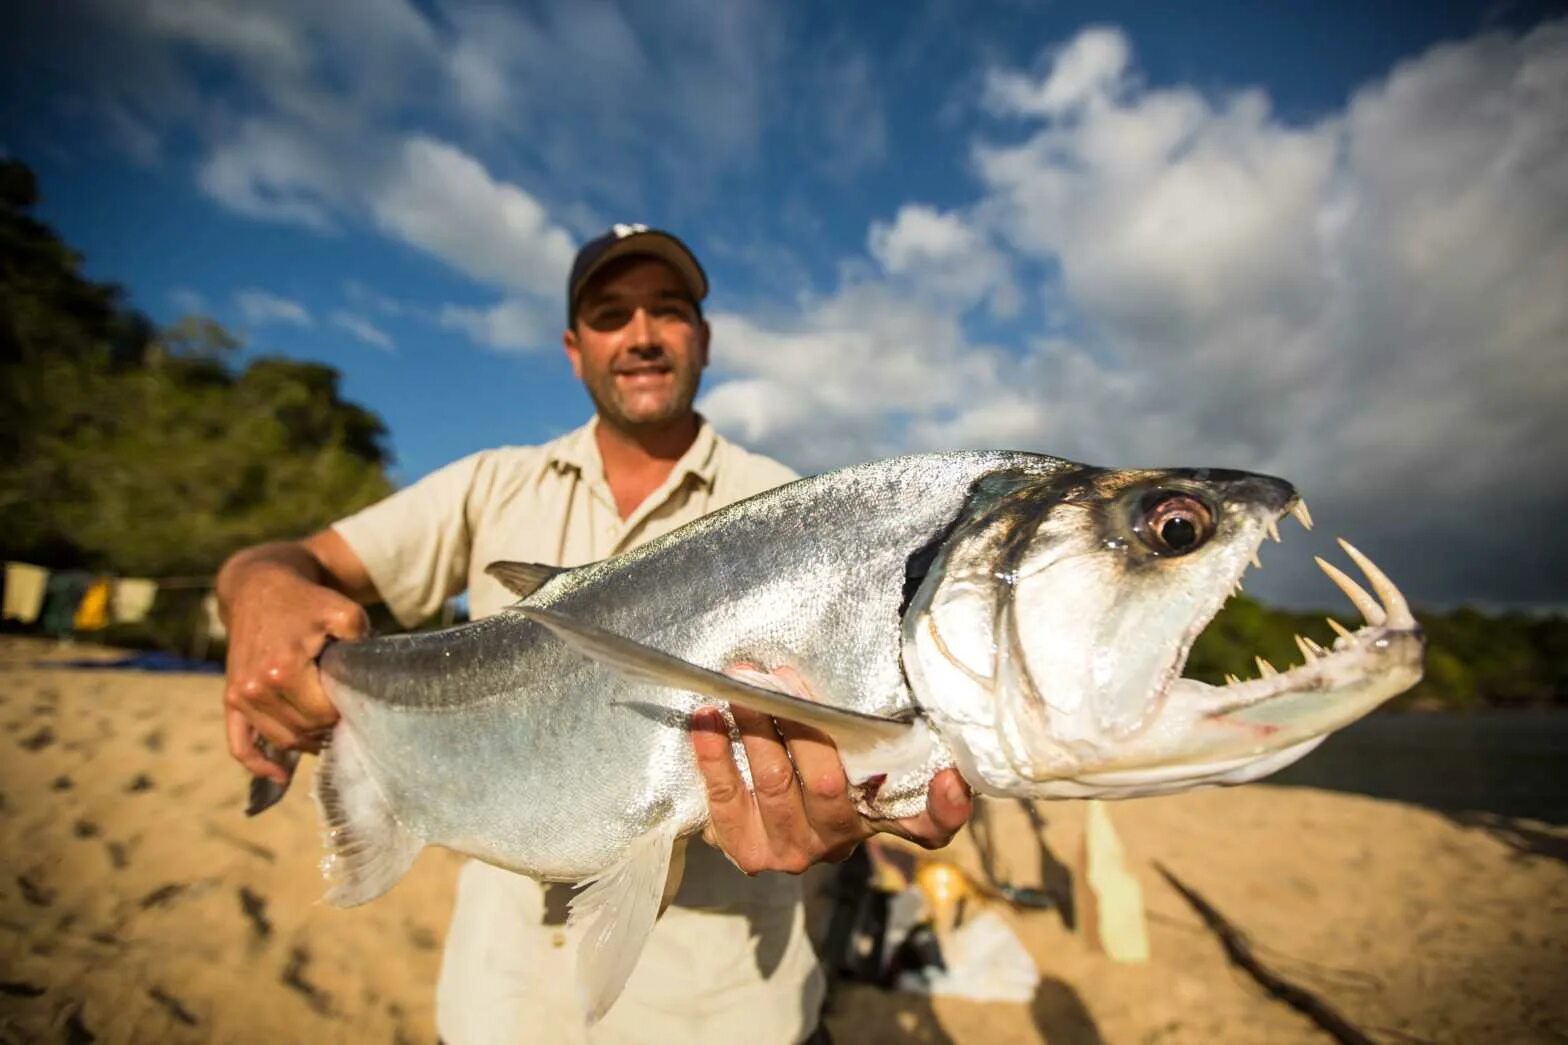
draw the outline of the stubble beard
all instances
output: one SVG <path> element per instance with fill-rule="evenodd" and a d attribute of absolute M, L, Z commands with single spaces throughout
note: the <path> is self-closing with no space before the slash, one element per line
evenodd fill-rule
<path fill-rule="evenodd" d="M 600 380 L 588 383 L 588 390 L 599 416 L 618 430 L 630 433 L 661 429 L 692 414 L 701 374 L 677 369 L 673 371 L 674 385 L 662 402 L 648 406 L 646 398 L 640 407 L 634 408 L 626 402 L 617 387 L 617 376 L 613 373 L 606 372 Z"/>

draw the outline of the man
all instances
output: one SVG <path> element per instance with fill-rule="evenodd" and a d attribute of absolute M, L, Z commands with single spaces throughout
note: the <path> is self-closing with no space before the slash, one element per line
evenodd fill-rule
<path fill-rule="evenodd" d="M 795 477 L 786 467 L 725 441 L 692 409 L 711 336 L 701 309 L 708 281 L 694 254 L 674 236 L 638 225 L 618 225 L 580 250 L 569 278 L 565 352 L 596 408 L 590 423 L 544 446 L 503 448 L 474 454 L 312 537 L 238 552 L 221 570 L 217 586 L 231 634 L 225 716 L 231 753 L 253 773 L 282 781 L 284 772 L 257 751 L 258 735 L 281 747 L 305 748 L 337 718 L 320 685 L 313 660 L 329 639 L 353 640 L 367 633 L 362 604 L 383 600 L 404 624 L 419 622 L 466 586 L 475 618 L 494 613 L 513 600 L 483 567 L 504 558 L 572 567 L 625 551 L 706 513 Z M 590 1035 L 595 1042 L 747 1040 L 752 1045 L 803 1040 L 817 1027 L 823 981 L 804 931 L 797 874 L 817 862 L 840 859 L 876 831 L 892 831 L 932 847 L 945 844 L 969 814 L 969 793 L 953 770 L 936 777 L 927 813 L 895 823 L 869 823 L 856 814 L 833 743 L 809 728 L 735 709 L 755 789 L 742 784 L 721 716 L 704 712 L 693 725 L 693 749 L 708 790 L 711 817 L 704 844 L 689 845 L 683 885 L 658 924 L 622 997 Z M 448 1043 L 578 1040 L 583 1036 L 563 915 L 568 892 L 471 860 L 462 871 L 436 999 L 438 1031 Z"/>

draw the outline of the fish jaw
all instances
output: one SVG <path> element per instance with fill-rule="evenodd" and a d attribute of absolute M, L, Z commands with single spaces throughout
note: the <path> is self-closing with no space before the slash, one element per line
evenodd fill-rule
<path fill-rule="evenodd" d="M 1148 729 L 1116 751 L 1052 780 L 1019 782 L 1031 796 L 1044 798 L 1127 797 L 1165 793 L 1205 784 L 1238 784 L 1260 779 L 1302 758 L 1328 736 L 1415 685 L 1421 679 L 1424 642 L 1418 625 L 1400 628 L 1369 626 L 1336 641 L 1334 646 L 1290 671 L 1218 687 L 1183 677 L 1170 688 L 1163 713 Z"/>
<path fill-rule="evenodd" d="M 1420 681 L 1423 646 L 1421 632 L 1398 590 L 1363 554 L 1345 545 L 1379 594 L 1376 599 L 1332 566 L 1319 562 L 1367 619 L 1367 626 L 1326 649 L 1300 638 L 1306 663 L 1284 675 L 1267 666 L 1258 680 L 1217 687 L 1179 677 L 1193 643 L 1233 593 L 1267 536 L 1279 541 L 1279 520 L 1288 513 L 1310 527 L 1310 517 L 1290 485 L 1266 476 L 1192 471 L 1111 473 L 1086 470 L 1055 490 L 1021 491 L 958 529 L 913 599 L 904 626 L 904 666 L 913 691 L 973 787 L 984 793 L 1025 797 L 1121 797 L 1257 779 L 1303 756 L 1331 733 Z M 1138 513 L 1170 492 L 1202 499 L 1213 522 L 1209 541 L 1189 555 L 1154 556 L 1136 544 Z"/>

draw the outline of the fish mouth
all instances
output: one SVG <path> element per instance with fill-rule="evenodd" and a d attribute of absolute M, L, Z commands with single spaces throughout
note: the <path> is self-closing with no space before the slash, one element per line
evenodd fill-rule
<path fill-rule="evenodd" d="M 1255 656 L 1258 677 L 1248 680 L 1227 674 L 1223 686 L 1179 676 L 1195 639 L 1209 625 L 1231 595 L 1238 593 L 1248 565 L 1261 567 L 1258 550 L 1265 535 L 1280 542 L 1278 520 L 1289 513 L 1310 530 L 1313 520 L 1299 497 L 1266 522 L 1249 556 L 1240 565 L 1227 592 L 1197 616 L 1185 635 L 1159 701 L 1161 711 L 1144 731 L 1155 744 L 1136 744 L 1124 756 L 1101 763 L 1090 776 L 1099 783 L 1111 784 L 1117 773 L 1163 765 L 1174 774 L 1200 767 L 1207 774 L 1242 767 L 1268 754 L 1299 747 L 1298 758 L 1326 734 L 1349 724 L 1420 681 L 1424 642 L 1421 629 L 1401 591 L 1369 557 L 1341 537 L 1338 545 L 1366 577 L 1371 593 L 1342 570 L 1319 556 L 1314 560 L 1359 612 L 1363 624 L 1353 631 L 1331 617 L 1326 620 L 1337 636 L 1328 648 L 1298 633 L 1294 637 L 1302 662 L 1282 671 L 1261 656 Z"/>

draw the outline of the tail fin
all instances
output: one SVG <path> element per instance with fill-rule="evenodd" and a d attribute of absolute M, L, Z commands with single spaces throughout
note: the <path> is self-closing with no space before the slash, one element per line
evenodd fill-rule
<path fill-rule="evenodd" d="M 288 775 L 285 782 L 280 784 L 266 777 L 252 776 L 245 815 L 253 817 L 280 801 L 290 786 L 300 758 L 300 752 L 296 750 L 279 751 L 265 737 L 257 737 L 255 746 L 265 758 L 284 769 Z"/>
<path fill-rule="evenodd" d="M 391 889 L 407 871 L 425 843 L 400 823 L 352 734 L 340 724 L 325 749 L 315 777 L 314 792 L 329 853 L 323 866 L 331 885 L 324 899 L 335 906 L 352 907 L 369 901 Z"/>

